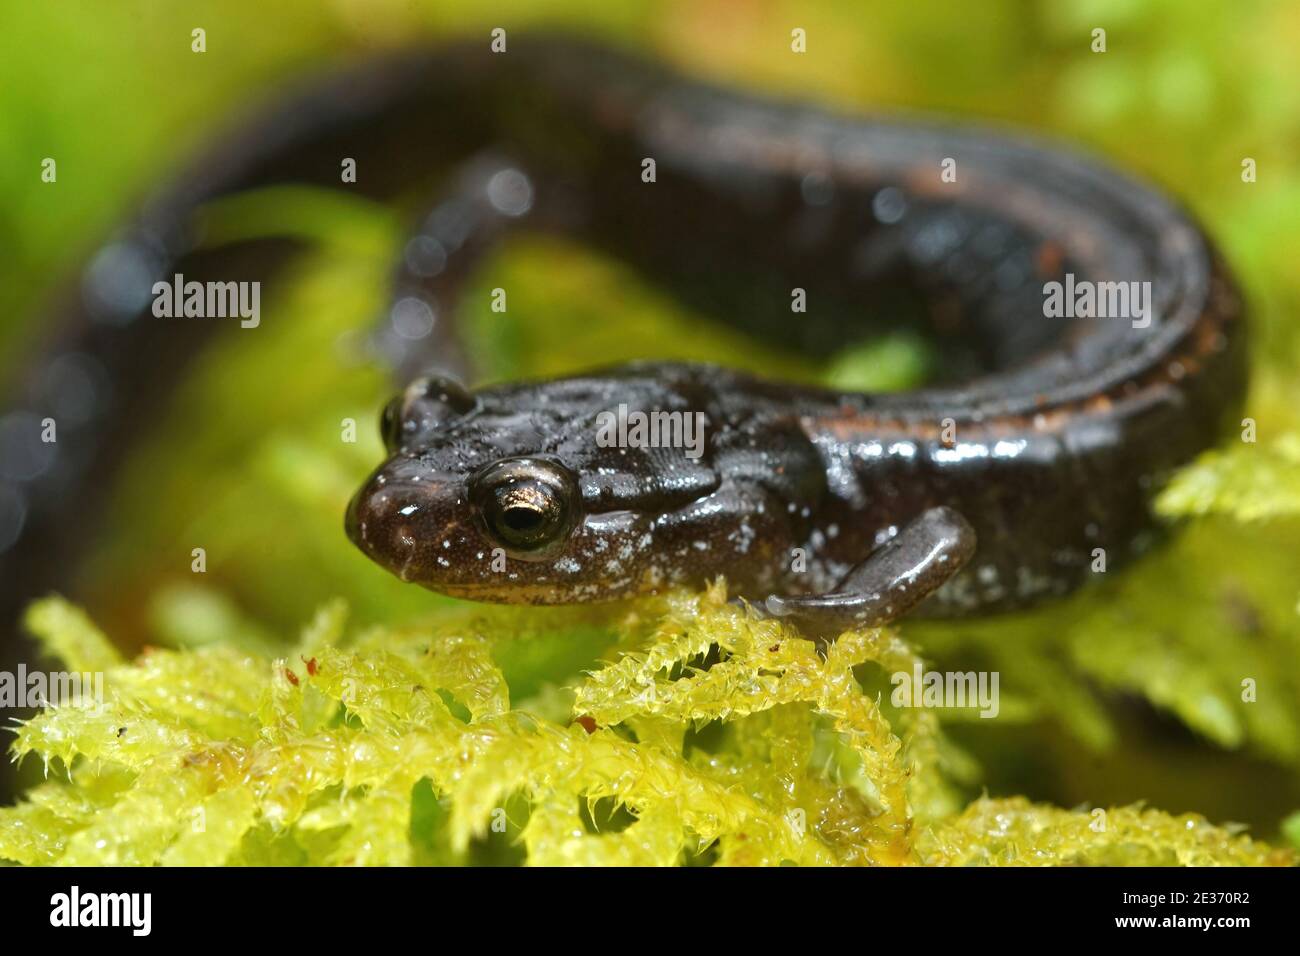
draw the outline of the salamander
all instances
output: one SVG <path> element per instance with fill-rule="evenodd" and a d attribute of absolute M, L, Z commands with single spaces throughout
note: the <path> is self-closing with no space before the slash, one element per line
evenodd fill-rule
<path fill-rule="evenodd" d="M 204 241 L 200 211 L 212 198 L 289 182 L 350 192 L 410 211 L 412 224 L 371 349 L 407 384 L 381 415 L 387 456 L 348 505 L 345 530 L 363 552 L 401 578 L 460 598 L 544 604 L 617 600 L 725 575 L 734 594 L 815 630 L 886 622 L 908 612 L 953 616 L 1007 610 L 1072 591 L 1099 565 L 1115 568 L 1150 546 L 1158 530 L 1149 501 L 1167 474 L 1213 444 L 1236 414 L 1246 385 L 1245 310 L 1230 269 L 1192 217 L 1157 191 L 1074 152 L 1024 136 L 966 125 L 850 115 L 720 88 L 616 50 L 571 38 L 517 35 L 502 54 L 479 39 L 384 56 L 308 82 L 218 138 L 221 145 L 166 181 L 91 259 L 49 321 L 50 341 L 17 381 L 0 439 L 7 465 L 0 490 L 0 563 L 20 600 L 66 576 L 131 434 L 221 322 L 159 319 L 149 313 L 151 285 L 182 273 L 187 280 L 272 281 L 301 244 L 284 236 L 216 245 Z M 645 361 L 558 379 L 468 389 L 476 371 L 456 329 L 457 305 L 486 254 L 524 232 L 563 236 L 620 260 L 691 308 L 791 349 L 823 358 L 866 336 L 905 329 L 933 342 L 937 373 L 919 389 L 879 395 L 780 382 L 713 365 Z M 608 415 L 700 425 L 699 444 L 600 439 Z M 33 431 L 46 414 L 61 420 L 58 444 L 38 448 Z"/>

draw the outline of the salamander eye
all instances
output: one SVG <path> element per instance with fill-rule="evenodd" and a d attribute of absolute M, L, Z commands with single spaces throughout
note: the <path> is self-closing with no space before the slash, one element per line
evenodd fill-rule
<path fill-rule="evenodd" d="M 477 475 L 470 483 L 470 495 L 488 535 L 514 556 L 526 559 L 544 559 L 566 539 L 575 524 L 577 515 L 577 484 L 572 474 L 558 463 L 532 458 L 512 458 L 496 462 Z"/>
<path fill-rule="evenodd" d="M 380 434 L 386 450 L 391 455 L 396 454 L 401 444 L 402 423 L 400 414 L 401 398 L 396 396 L 386 404 L 381 414 L 380 423 Z"/>
<path fill-rule="evenodd" d="M 476 406 L 476 400 L 462 384 L 447 376 L 434 375 L 421 377 L 412 381 L 403 392 L 402 418 L 409 419 L 418 416 L 431 423 L 437 423 L 469 412 Z"/>
<path fill-rule="evenodd" d="M 388 403 L 381 417 L 381 432 L 388 454 L 394 454 L 402 447 L 409 444 L 419 436 L 473 410 L 477 404 L 475 397 L 455 380 L 444 376 L 426 376 L 413 380 L 401 394 Z"/>

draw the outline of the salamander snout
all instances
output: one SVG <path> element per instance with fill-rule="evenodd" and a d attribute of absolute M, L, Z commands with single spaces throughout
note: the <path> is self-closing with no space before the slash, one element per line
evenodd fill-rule
<path fill-rule="evenodd" d="M 431 475 L 412 458 L 393 458 L 377 469 L 351 499 L 345 515 L 345 529 L 352 542 L 371 559 L 405 581 L 429 582 L 431 569 L 462 559 L 465 534 L 460 531 L 457 504 L 465 499 L 463 483 L 454 476 Z"/>
<path fill-rule="evenodd" d="M 527 581 L 541 586 L 551 563 L 562 559 L 584 517 L 577 476 L 561 462 L 548 456 L 511 455 L 493 459 L 472 469 L 435 465 L 436 455 L 398 452 L 377 469 L 351 499 L 345 517 L 345 528 L 351 541 L 372 560 L 402 579 L 449 594 L 487 599 L 512 599 L 506 588 L 517 589 Z"/>

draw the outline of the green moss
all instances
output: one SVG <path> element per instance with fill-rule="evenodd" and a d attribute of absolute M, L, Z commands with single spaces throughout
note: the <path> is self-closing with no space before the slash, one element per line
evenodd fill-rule
<path fill-rule="evenodd" d="M 1245 443 L 1230 450 L 1208 454 L 1194 467 L 1186 469 L 1163 492 L 1158 501 L 1159 509 L 1170 516 L 1224 514 L 1248 523 L 1270 518 L 1300 516 L 1300 434 L 1287 434 L 1266 445 Z"/>
<path fill-rule="evenodd" d="M 720 864 L 1290 863 L 1292 856 L 1195 817 L 1119 807 L 1099 816 L 1014 801 L 979 800 L 958 813 L 945 797 L 942 728 L 925 710 L 894 726 L 853 675 L 855 666 L 910 671 L 915 652 L 892 631 L 847 632 L 825 651 L 775 621 L 760 621 L 726 602 L 721 584 L 704 595 L 679 594 L 609 615 L 608 639 L 622 649 L 615 660 L 574 681 L 570 715 L 541 700 L 514 704 L 496 653 L 521 639 L 507 627 L 511 612 L 474 614 L 428 626 L 347 633 L 344 605 L 334 601 L 319 612 L 287 655 L 274 659 L 229 645 L 150 651 L 127 664 L 79 611 L 54 597 L 31 607 L 28 626 L 65 666 L 106 668 L 106 699 L 48 709 L 19 728 L 14 754 L 37 757 L 55 776 L 0 813 L 0 857 L 24 864 L 138 865 L 463 863 L 520 850 L 528 864 L 674 865 L 710 852 Z M 719 721 L 726 731 L 712 751 L 688 744 L 688 730 Z M 590 614 L 574 613 L 569 624 L 590 627 Z"/>

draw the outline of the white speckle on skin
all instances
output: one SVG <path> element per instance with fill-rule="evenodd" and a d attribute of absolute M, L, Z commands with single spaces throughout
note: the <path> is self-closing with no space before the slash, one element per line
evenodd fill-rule
<path fill-rule="evenodd" d="M 1049 578 L 1037 574 L 1027 567 L 1019 567 L 1017 571 L 1016 591 L 1019 597 L 1027 598 L 1044 593 L 1049 593 L 1052 589 L 1052 582 Z"/>
<path fill-rule="evenodd" d="M 728 535 L 728 540 L 735 544 L 735 551 L 739 554 L 747 554 L 756 536 L 754 530 L 747 520 L 743 520 L 737 530 Z"/>
<path fill-rule="evenodd" d="M 950 448 L 944 447 L 935 448 L 933 452 L 933 459 L 938 462 L 949 463 L 956 463 L 966 460 L 984 458 L 989 458 L 989 448 L 982 443 L 960 442 Z"/>

